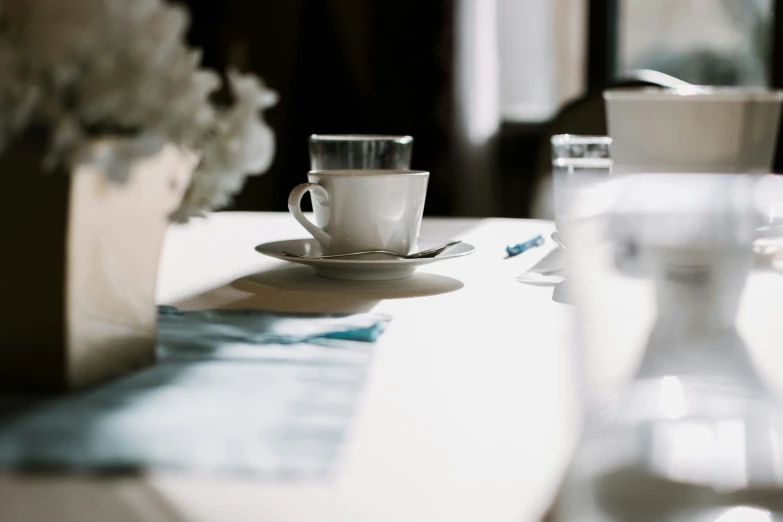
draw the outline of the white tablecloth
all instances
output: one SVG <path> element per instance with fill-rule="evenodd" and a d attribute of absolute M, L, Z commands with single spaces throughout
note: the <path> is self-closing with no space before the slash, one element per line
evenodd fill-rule
<path fill-rule="evenodd" d="M 570 307 L 552 301 L 552 288 L 519 284 L 514 278 L 554 248 L 551 243 L 506 260 L 504 245 L 551 232 L 550 222 L 506 219 L 425 219 L 421 235 L 444 240 L 458 238 L 477 246 L 471 256 L 422 266 L 411 280 L 371 283 L 330 281 L 316 277 L 310 268 L 261 256 L 252 249 L 257 243 L 307 236 L 288 213 L 218 213 L 208 219 L 169 230 L 160 271 L 159 302 L 184 308 L 255 307 L 284 311 L 378 311 L 394 317 L 378 346 L 356 419 L 333 478 L 323 483 L 269 483 L 240 478 L 159 473 L 120 479 L 4 476 L 0 478 L 0 521 L 86 520 L 136 521 L 371 522 L 466 521 L 517 522 L 535 519 L 544 511 L 568 459 L 576 434 L 573 378 L 569 372 Z"/>

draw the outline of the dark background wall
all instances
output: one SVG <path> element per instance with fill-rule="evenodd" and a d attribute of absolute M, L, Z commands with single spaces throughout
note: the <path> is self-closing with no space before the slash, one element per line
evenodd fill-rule
<path fill-rule="evenodd" d="M 455 22 L 458 0 L 175 0 L 191 10 L 190 44 L 204 49 L 204 64 L 223 72 L 228 65 L 260 75 L 281 95 L 278 105 L 265 113 L 278 139 L 274 163 L 266 174 L 250 179 L 232 208 L 243 210 L 285 210 L 287 194 L 294 185 L 304 180 L 308 167 L 307 137 L 313 133 L 411 134 L 415 139 L 412 167 L 432 172 L 425 213 L 429 215 L 453 215 L 459 212 L 454 203 L 466 190 L 454 184 L 464 181 L 464 166 L 457 148 L 454 80 Z M 620 0 L 588 0 L 585 76 L 588 89 L 584 96 L 561 110 L 552 121 L 541 124 L 503 123 L 498 136 L 493 175 L 488 178 L 489 191 L 498 195 L 488 215 L 529 218 L 533 212 L 539 180 L 548 175 L 549 158 L 548 137 L 555 132 L 598 134 L 606 133 L 601 96 L 602 88 L 639 84 L 632 79 L 616 77 L 617 27 Z M 783 55 L 783 0 L 775 0 L 770 27 L 771 86 L 783 87 L 783 67 L 778 66 Z M 704 59 L 695 55 L 686 64 L 691 69 L 704 67 Z M 777 154 L 776 172 L 783 170 L 783 154 Z M 783 151 L 783 132 L 777 149 Z"/>
<path fill-rule="evenodd" d="M 451 215 L 453 183 L 449 175 L 453 124 L 452 53 L 453 1 L 447 0 L 181 0 L 191 11 L 190 44 L 203 48 L 204 64 L 222 71 L 228 66 L 258 73 L 280 96 L 278 105 L 265 113 L 278 138 L 274 163 L 266 174 L 250 179 L 232 208 L 244 210 L 285 210 L 287 194 L 294 185 L 303 181 L 309 166 L 307 139 L 313 133 L 411 134 L 414 138 L 413 168 L 431 171 L 426 213 L 430 215 Z"/>

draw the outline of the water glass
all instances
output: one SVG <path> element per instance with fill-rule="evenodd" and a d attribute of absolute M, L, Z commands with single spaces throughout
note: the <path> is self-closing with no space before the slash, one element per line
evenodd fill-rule
<path fill-rule="evenodd" d="M 589 215 L 595 212 L 594 205 L 596 201 L 584 196 L 601 182 L 607 180 L 611 174 L 612 164 L 610 149 L 612 141 L 611 137 L 562 134 L 551 137 L 554 207 L 556 227 L 561 234 L 560 240 L 562 241 L 562 233 L 569 220 Z"/>
<path fill-rule="evenodd" d="M 568 271 L 563 249 L 567 247 L 569 222 L 600 212 L 600 199 L 588 197 L 591 192 L 610 177 L 612 163 L 610 152 L 611 138 L 604 136 L 590 136 L 562 134 L 551 136 L 554 213 L 556 229 L 551 238 L 562 248 L 553 252 L 540 264 L 517 277 L 518 282 L 537 285 L 556 285 L 552 298 L 562 302 L 569 302 L 568 292 L 566 283 Z"/>
<path fill-rule="evenodd" d="M 310 170 L 358 169 L 405 170 L 410 169 L 413 144 L 412 136 L 370 135 L 334 135 L 314 134 L 309 137 Z"/>

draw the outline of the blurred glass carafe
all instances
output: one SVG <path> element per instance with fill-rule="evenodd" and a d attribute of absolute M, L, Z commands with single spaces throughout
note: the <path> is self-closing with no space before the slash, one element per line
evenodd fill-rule
<path fill-rule="evenodd" d="M 309 137 L 310 170 L 361 169 L 368 169 L 377 170 L 382 169 L 405 170 L 410 169 L 413 145 L 413 138 L 409 136 L 365 135 L 336 135 L 314 134 Z"/>
<path fill-rule="evenodd" d="M 735 324 L 740 298 L 752 265 L 752 243 L 759 216 L 752 199 L 755 179 L 749 176 L 696 174 L 640 174 L 614 179 L 605 186 L 610 203 L 599 216 L 576 223 L 567 231 L 580 343 L 578 373 L 585 411 L 583 433 L 549 515 L 554 522 L 754 522 L 783 520 L 783 411 L 760 377 Z M 636 246 L 633 272 L 624 267 L 628 236 Z"/>

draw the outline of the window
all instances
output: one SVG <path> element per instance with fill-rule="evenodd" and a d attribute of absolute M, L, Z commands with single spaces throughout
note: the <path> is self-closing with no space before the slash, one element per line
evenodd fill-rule
<path fill-rule="evenodd" d="M 620 72 L 636 69 L 653 69 L 692 83 L 707 85 L 767 86 L 770 82 L 770 57 L 772 26 L 772 0 L 620 0 L 619 10 L 617 62 Z"/>
<path fill-rule="evenodd" d="M 585 87 L 586 36 L 587 32 L 586 0 L 498 0 L 498 19 L 501 113 L 505 121 L 532 122 L 547 121 L 563 103 L 581 94 Z"/>
<path fill-rule="evenodd" d="M 691 83 L 706 85 L 766 86 L 771 84 L 771 43 L 773 23 L 773 0 L 496 0 L 497 4 L 500 83 L 500 109 L 504 121 L 525 123 L 547 121 L 565 103 L 583 93 L 586 89 L 589 62 L 595 60 L 589 48 L 590 32 L 595 31 L 601 39 L 608 35 L 608 75 L 617 77 L 636 69 L 649 69 L 665 73 Z M 597 20 L 607 20 L 603 27 L 588 27 Z"/>

